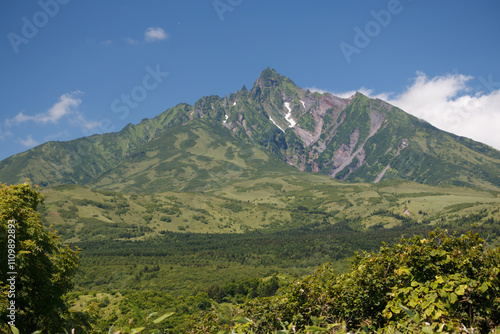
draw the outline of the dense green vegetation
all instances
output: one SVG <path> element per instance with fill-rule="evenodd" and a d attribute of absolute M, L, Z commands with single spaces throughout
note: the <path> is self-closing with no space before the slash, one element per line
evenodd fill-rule
<path fill-rule="evenodd" d="M 9 186 L 0 184 L 0 255 L 2 263 L 0 270 L 0 332 L 8 332 L 9 328 L 16 327 L 23 333 L 31 333 L 37 330 L 43 330 L 48 332 L 56 328 L 63 328 L 71 314 L 62 296 L 72 288 L 72 279 L 77 267 L 78 260 L 76 251 L 63 245 L 54 231 L 44 229 L 36 208 L 43 200 L 43 196 L 28 184 Z"/>
<path fill-rule="evenodd" d="M 450 236 L 444 230 L 429 233 L 427 239 L 417 236 L 402 240 L 391 247 L 383 245 L 378 252 L 358 254 L 353 258 L 351 272 L 339 275 L 328 265 L 321 266 L 312 274 L 293 282 L 274 297 L 254 299 L 232 310 L 232 317 L 239 317 L 230 322 L 219 310 L 209 312 L 205 317 L 192 322 L 192 333 L 210 333 L 233 330 L 238 332 L 267 333 L 290 329 L 294 332 L 340 331 L 342 327 L 349 331 L 361 329 L 365 332 L 393 333 L 397 332 L 460 332 L 464 330 L 486 333 L 500 325 L 500 248 L 493 250 L 486 249 L 484 241 L 472 233 Z"/>

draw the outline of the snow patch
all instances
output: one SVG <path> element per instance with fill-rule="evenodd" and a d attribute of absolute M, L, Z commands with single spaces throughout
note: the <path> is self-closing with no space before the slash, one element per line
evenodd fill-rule
<path fill-rule="evenodd" d="M 285 119 L 289 122 L 290 125 L 288 126 L 292 128 L 295 127 L 296 123 L 291 117 L 291 112 L 290 103 L 286 102 L 284 104 L 288 111 L 287 115 L 285 115 Z"/>
<path fill-rule="evenodd" d="M 285 117 L 285 118 L 289 123 L 290 125 L 288 126 L 292 128 L 295 127 L 296 123 L 291 117 L 291 113 L 288 113 Z"/>
<path fill-rule="evenodd" d="M 286 132 L 270 117 L 269 118 L 273 123 L 273 124 L 279 128 L 282 132 Z"/>
<path fill-rule="evenodd" d="M 287 109 L 288 109 L 289 113 L 291 113 L 290 103 L 289 102 L 285 102 L 284 104 Z"/>
<path fill-rule="evenodd" d="M 233 106 L 234 106 L 238 103 L 236 102 L 237 101 L 233 102 Z"/>
<path fill-rule="evenodd" d="M 302 103 L 304 110 L 305 108 L 305 102 L 301 100 L 299 101 Z"/>
<path fill-rule="evenodd" d="M 224 125 L 226 123 L 228 119 L 228 115 L 226 113 L 225 115 L 225 120 L 223 121 Z"/>

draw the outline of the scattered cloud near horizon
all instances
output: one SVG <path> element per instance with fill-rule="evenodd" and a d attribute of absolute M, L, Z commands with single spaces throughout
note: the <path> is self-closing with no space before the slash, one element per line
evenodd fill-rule
<path fill-rule="evenodd" d="M 25 123 L 32 122 L 38 125 L 56 124 L 64 120 L 69 122 L 70 124 L 75 125 L 83 130 L 90 130 L 95 128 L 101 124 L 96 121 L 87 121 L 83 115 L 78 109 L 82 102 L 81 96 L 84 94 L 80 91 L 74 91 L 60 96 L 57 102 L 52 105 L 46 112 L 43 112 L 32 115 L 25 114 L 24 112 L 19 112 L 14 118 L 5 120 L 4 124 L 7 129 L 6 133 L 13 133 L 8 129 Z M 26 147 L 32 147 L 39 144 L 37 140 L 33 139 L 31 134 L 24 139 L 18 139 L 19 142 Z M 44 140 L 55 139 L 55 135 L 51 135 Z M 67 133 L 64 131 L 58 134 L 62 134 Z"/>
<path fill-rule="evenodd" d="M 460 74 L 450 74 L 429 78 L 425 73 L 417 72 L 412 84 L 400 94 L 385 92 L 376 94 L 373 90 L 363 87 L 358 90 L 359 92 L 372 98 L 379 98 L 417 117 L 426 121 L 440 129 L 484 143 L 500 150 L 500 132 L 498 128 L 500 121 L 500 89 L 492 90 L 490 85 L 484 85 L 478 92 L 469 85 L 475 78 Z M 328 92 L 334 95 L 345 98 L 352 96 L 357 91 L 348 91 L 346 92 Z M 309 90 L 323 93 L 328 91 L 310 87 Z"/>
<path fill-rule="evenodd" d="M 28 135 L 26 139 L 21 139 L 20 137 L 19 141 L 23 146 L 28 147 L 33 147 L 39 145 L 39 142 L 33 139 L 32 136 L 33 135 Z"/>

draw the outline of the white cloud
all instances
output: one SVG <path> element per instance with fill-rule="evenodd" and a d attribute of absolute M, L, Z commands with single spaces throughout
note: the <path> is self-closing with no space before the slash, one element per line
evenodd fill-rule
<path fill-rule="evenodd" d="M 500 132 L 497 128 L 500 124 L 500 90 L 496 90 L 486 93 L 473 94 L 471 89 L 467 84 L 473 77 L 458 74 L 439 76 L 430 79 L 423 73 L 417 73 L 414 83 L 401 94 L 387 101 L 415 116 L 425 120 L 440 129 L 485 143 L 500 150 Z"/>
<path fill-rule="evenodd" d="M 73 92 L 64 94 L 58 98 L 60 99 L 47 111 L 33 115 L 27 115 L 23 112 L 18 113 L 14 118 L 6 120 L 5 124 L 9 127 L 26 122 L 32 122 L 43 125 L 50 123 L 55 124 L 64 118 L 68 120 L 71 124 L 76 124 L 81 127 L 88 130 L 99 126 L 99 122 L 95 122 L 87 121 L 82 114 L 78 110 L 78 108 L 82 102 L 80 96 L 84 94 L 80 91 L 75 91 Z"/>
<path fill-rule="evenodd" d="M 171 36 L 167 33 L 166 33 L 164 29 L 160 27 L 149 27 L 145 30 L 144 35 L 144 40 L 142 41 L 128 37 L 122 39 L 126 42 L 131 45 L 136 45 L 145 42 L 149 43 L 167 39 Z M 108 45 L 112 43 L 112 42 L 113 41 L 109 40 L 107 41 L 101 42 L 101 44 Z"/>
<path fill-rule="evenodd" d="M 443 130 L 481 142 L 485 143 L 500 150 L 500 132 L 497 128 L 500 124 L 500 89 L 492 90 L 490 86 L 487 93 L 473 93 L 472 88 L 467 84 L 474 78 L 460 74 L 450 74 L 428 78 L 423 72 L 417 72 L 412 84 L 404 90 L 401 94 L 389 93 L 374 94 L 372 90 L 363 87 L 358 91 L 372 98 L 379 98 L 417 117 L 422 119 Z M 339 93 L 329 92 L 337 96 L 346 98 L 352 96 L 356 91 L 349 91 Z M 308 88 L 312 91 L 327 92 L 316 88 Z"/>
<path fill-rule="evenodd" d="M 164 40 L 170 37 L 169 36 L 162 28 L 158 27 L 150 27 L 148 28 L 147 28 L 144 34 L 145 41 L 148 42 L 153 42 L 159 40 Z"/>
<path fill-rule="evenodd" d="M 59 101 L 54 104 L 47 112 L 40 113 L 33 115 L 27 115 L 22 112 L 18 113 L 13 119 L 6 121 L 9 125 L 22 123 L 30 121 L 37 123 L 45 124 L 50 123 L 56 123 L 63 117 L 76 112 L 77 107 L 78 108 L 82 101 L 79 97 L 82 93 L 79 91 L 69 93 L 65 94 L 59 97 Z"/>
<path fill-rule="evenodd" d="M 19 139 L 20 143 L 26 147 L 29 148 L 39 145 L 39 143 L 35 140 L 32 137 L 32 135 L 28 135 L 26 139 Z"/>

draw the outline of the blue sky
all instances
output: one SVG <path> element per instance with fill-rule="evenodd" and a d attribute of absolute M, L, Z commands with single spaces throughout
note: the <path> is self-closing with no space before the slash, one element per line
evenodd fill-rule
<path fill-rule="evenodd" d="M 239 0 L 135 0 L 42 0 L 38 1 L 6 0 L 0 3 L 0 111 L 0 160 L 50 140 L 69 140 L 90 134 L 117 131 L 127 124 L 150 118 L 179 103 L 193 103 L 202 96 L 231 94 L 245 85 L 250 88 L 263 69 L 270 67 L 290 78 L 299 86 L 344 96 L 360 91 L 373 97 L 380 97 L 445 130 L 484 142 L 500 150 L 500 1 L 349 0 L 283 1 Z"/>

